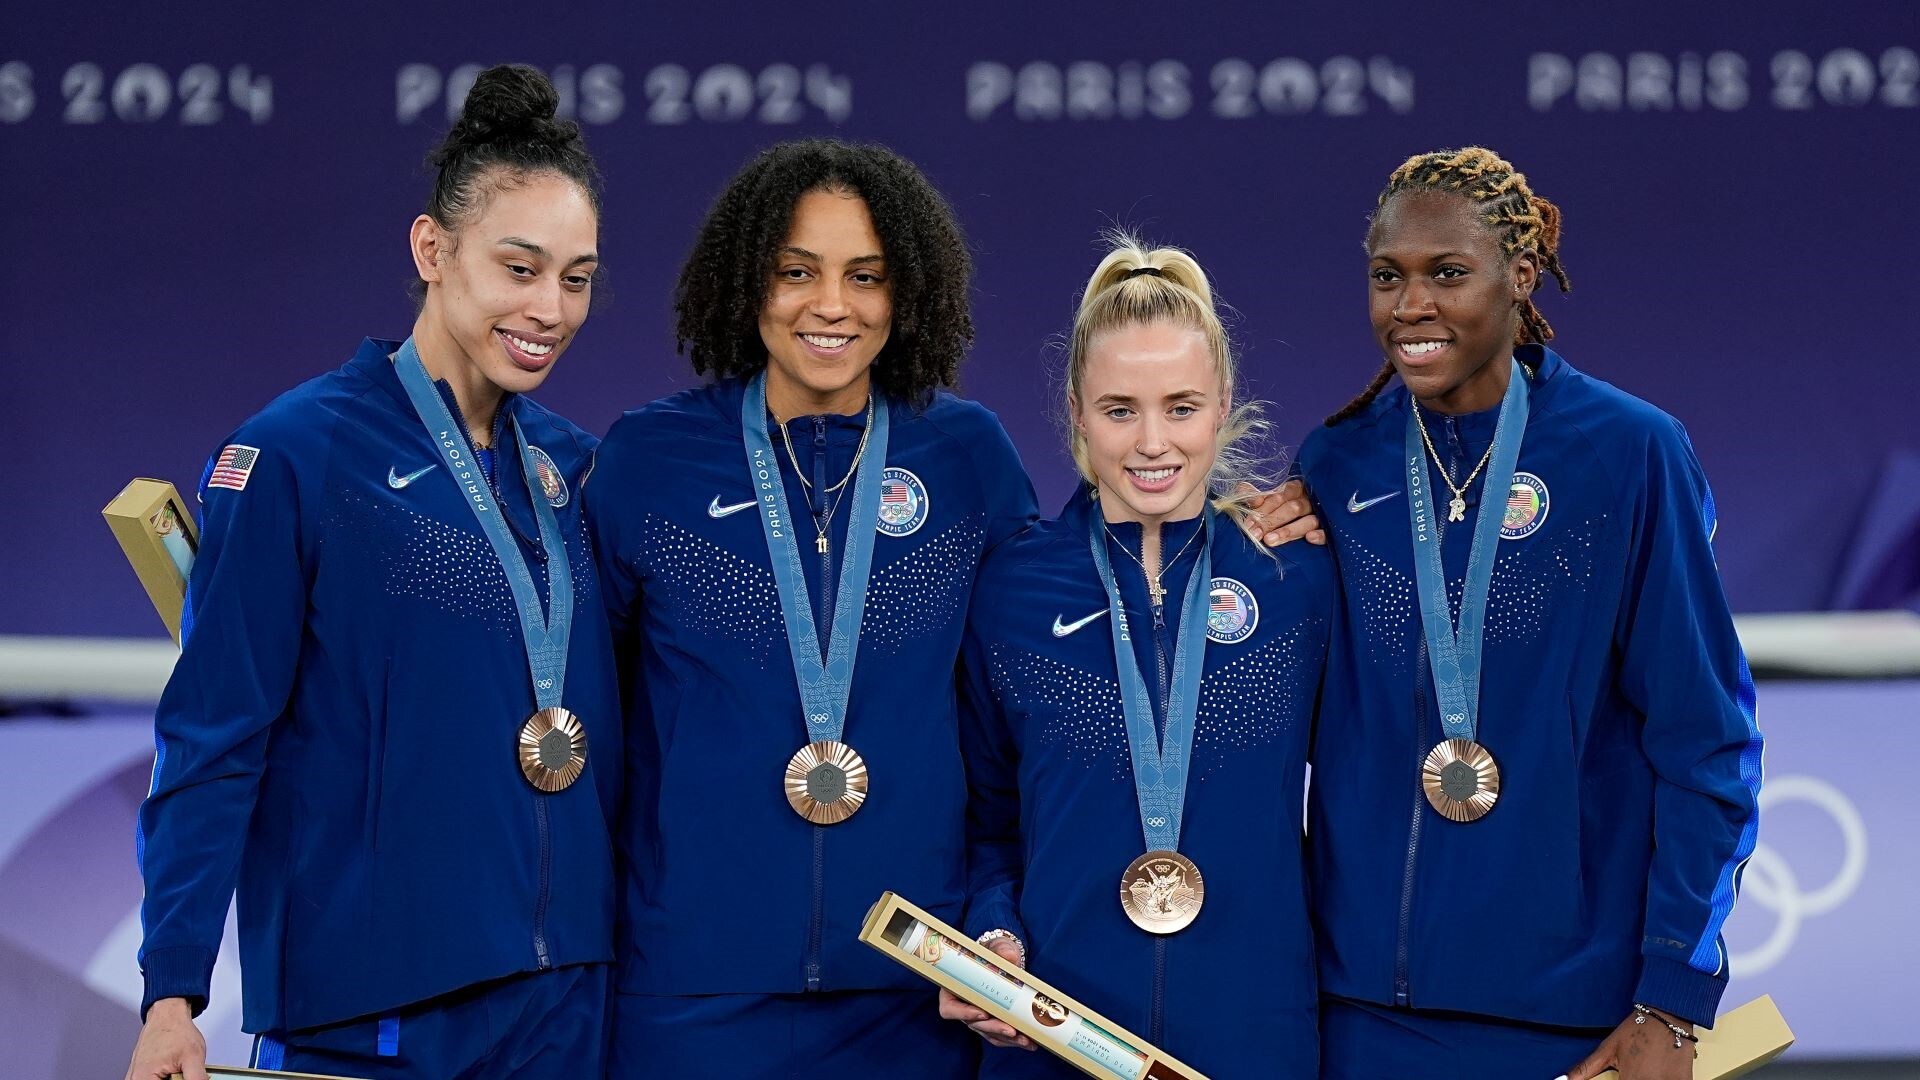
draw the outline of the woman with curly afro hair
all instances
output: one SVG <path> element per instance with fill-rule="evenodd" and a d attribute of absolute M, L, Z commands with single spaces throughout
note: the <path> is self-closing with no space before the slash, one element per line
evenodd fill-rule
<path fill-rule="evenodd" d="M 680 275 L 675 298 L 677 343 L 698 373 L 718 379 L 748 379 L 771 363 L 769 397 L 778 407 L 788 392 L 799 391 L 810 405 L 864 404 L 868 372 L 883 393 L 914 406 L 925 406 L 935 390 L 951 386 L 974 333 L 968 300 L 972 266 L 963 238 L 947 203 L 915 166 L 884 148 L 812 139 L 776 145 L 755 158 L 718 198 Z M 797 224 L 829 221 L 875 243 L 843 268 L 870 271 L 852 281 L 857 293 L 877 301 L 883 325 L 869 326 L 844 348 L 807 345 L 796 326 L 769 325 L 768 318 L 791 318 L 819 266 L 789 266 L 783 261 L 809 254 L 789 242 Z M 809 328 L 848 329 L 829 316 Z"/>
<path fill-rule="evenodd" d="M 983 553 L 1036 517 L 1035 496 L 1010 439 L 992 412 L 947 392 L 971 336 L 968 251 L 948 205 L 915 166 L 883 148 L 815 139 L 776 145 L 751 160 L 715 201 L 679 278 L 677 343 L 709 383 L 626 414 L 603 443 L 588 502 L 626 693 L 634 790 L 626 806 L 614 1074 L 752 1076 L 973 1075 L 977 1054 L 971 1035 L 934 1017 L 924 983 L 856 940 L 867 906 L 890 888 L 958 922 L 964 892 L 964 795 L 951 686 L 973 578 Z"/>

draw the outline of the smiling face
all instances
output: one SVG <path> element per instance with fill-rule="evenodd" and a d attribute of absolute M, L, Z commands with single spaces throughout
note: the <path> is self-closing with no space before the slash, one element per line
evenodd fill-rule
<path fill-rule="evenodd" d="M 767 392 L 769 407 L 782 419 L 809 413 L 855 413 L 865 407 L 871 366 L 890 337 L 893 299 L 882 246 L 865 200 L 844 191 L 815 190 L 797 200 L 787 238 L 775 255 L 773 274 L 757 325 L 768 355 Z"/>
<path fill-rule="evenodd" d="M 1503 395 L 1523 303 L 1538 281 L 1538 264 L 1533 252 L 1522 250 L 1510 259 L 1502 252 L 1497 236 L 1482 218 L 1482 209 L 1461 194 L 1415 189 L 1394 196 L 1382 207 L 1369 234 L 1370 313 L 1375 335 L 1384 353 L 1415 397 L 1440 412 L 1462 413 L 1495 407 Z"/>
<path fill-rule="evenodd" d="M 416 267 L 428 289 L 415 337 L 434 376 L 448 380 L 466 409 L 471 394 L 485 395 L 485 383 L 499 391 L 527 393 L 541 385 L 588 315 L 593 272 L 597 269 L 597 217 L 587 193 L 573 180 L 546 172 L 494 189 L 478 214 L 451 234 L 425 214 L 415 221 L 412 238 Z"/>
<path fill-rule="evenodd" d="M 1208 495 L 1207 478 L 1216 460 L 1218 434 L 1230 408 L 1230 396 L 1213 364 L 1205 334 L 1200 329 L 1160 321 L 1123 327 L 1099 334 L 1090 341 L 1073 408 L 1075 428 L 1086 439 L 1086 459 L 1097 479 L 1102 510 L 1109 521 L 1153 522 L 1188 519 L 1201 513 Z"/>

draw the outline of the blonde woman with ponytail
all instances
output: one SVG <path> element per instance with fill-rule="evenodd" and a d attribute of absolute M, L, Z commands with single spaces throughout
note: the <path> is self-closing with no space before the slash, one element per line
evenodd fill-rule
<path fill-rule="evenodd" d="M 1301 543 L 1267 551 L 1241 531 L 1243 488 L 1267 488 L 1247 437 L 1260 432 L 1259 406 L 1239 396 L 1235 359 L 1206 274 L 1190 254 L 1117 236 L 1086 286 L 1068 348 L 1065 400 L 1072 457 L 1085 484 L 1060 514 L 990 552 L 981 570 L 963 650 L 961 733 L 969 780 L 969 933 L 1216 1080 L 1240 1076 L 1313 1076 L 1317 1067 L 1316 992 L 1302 868 L 1300 818 L 1307 747 L 1337 587 L 1327 552 Z M 1054 1056 L 995 1050 L 986 1052 L 982 1076 L 1069 1077 L 1078 1073 Z M 943 995 L 941 1015 L 967 1024 L 996 1047 L 1034 1050 L 1033 1042 L 964 1002 Z"/>

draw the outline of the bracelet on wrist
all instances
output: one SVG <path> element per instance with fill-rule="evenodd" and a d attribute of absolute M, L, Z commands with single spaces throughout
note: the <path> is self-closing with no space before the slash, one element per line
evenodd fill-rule
<path fill-rule="evenodd" d="M 1020 965 L 1024 967 L 1026 961 L 1027 951 L 1024 943 L 1010 931 L 1002 928 L 996 928 L 983 933 L 976 939 L 976 943 L 984 947 L 989 947 L 996 941 L 1005 940 L 1011 942 L 1018 952 Z"/>
<path fill-rule="evenodd" d="M 1699 1037 L 1692 1031 L 1683 1029 L 1649 1006 L 1636 1002 L 1631 1006 L 1635 1015 L 1633 1022 L 1637 1025 L 1644 1025 L 1650 1017 L 1665 1027 L 1674 1038 L 1674 1049 L 1681 1049 L 1685 1043 L 1691 1042 L 1697 1045 Z"/>

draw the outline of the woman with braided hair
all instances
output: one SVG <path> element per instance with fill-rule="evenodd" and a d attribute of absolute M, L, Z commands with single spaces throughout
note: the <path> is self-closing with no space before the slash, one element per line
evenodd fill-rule
<path fill-rule="evenodd" d="M 1682 427 L 1660 410 L 1578 371 L 1545 345 L 1553 333 L 1531 298 L 1545 275 L 1568 287 L 1559 256 L 1560 211 L 1494 152 L 1470 148 L 1416 155 L 1392 174 L 1367 234 L 1371 321 L 1386 362 L 1363 394 L 1305 440 L 1301 467 L 1323 501 L 1343 581 L 1346 622 L 1331 646 L 1309 814 L 1321 981 L 1323 1077 L 1351 1080 L 1414 1076 L 1585 1080 L 1612 1066 L 1627 1080 L 1691 1077 L 1693 1025 L 1711 1023 L 1728 975 L 1721 931 L 1756 836 L 1761 747 L 1751 682 L 1713 561 L 1714 501 Z"/>

